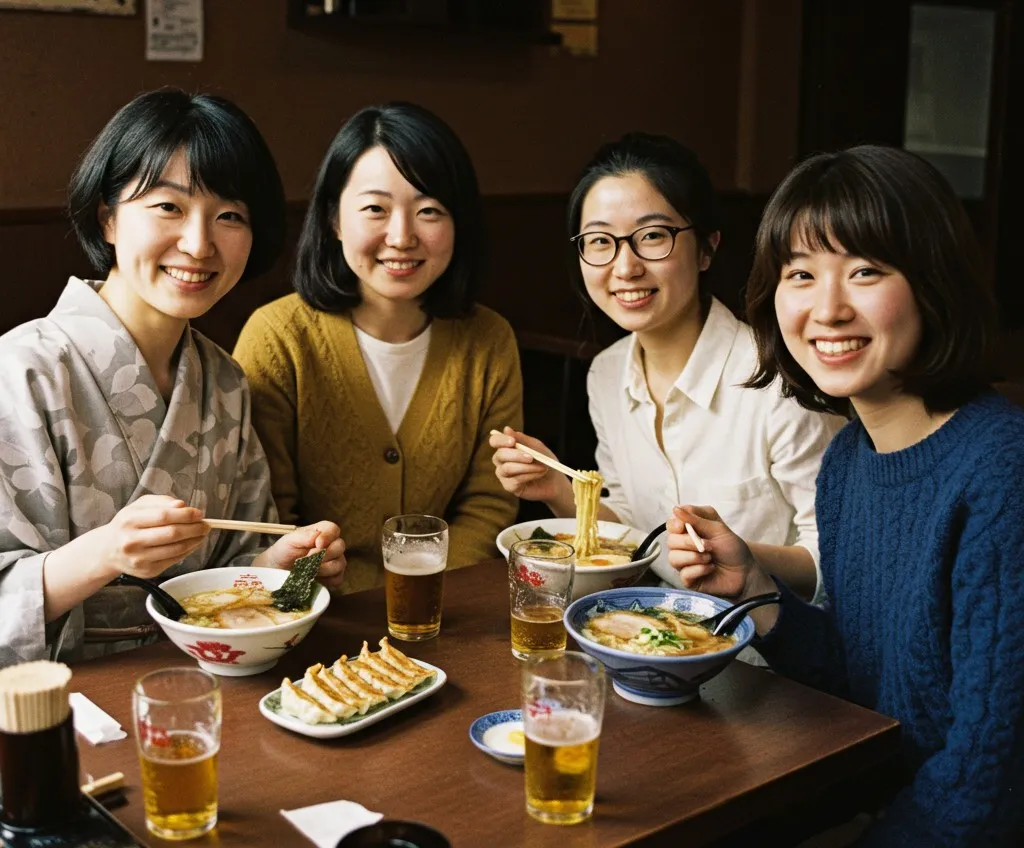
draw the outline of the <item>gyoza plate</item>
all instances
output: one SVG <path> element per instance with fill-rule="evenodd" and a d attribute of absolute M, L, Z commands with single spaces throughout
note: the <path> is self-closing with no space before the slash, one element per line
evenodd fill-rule
<path fill-rule="evenodd" d="M 281 691 L 280 686 L 260 699 L 259 706 L 260 712 L 270 721 L 291 731 L 315 738 L 337 738 L 357 732 L 388 717 L 433 694 L 443 686 L 447 678 L 443 670 L 428 663 L 418 660 L 412 660 L 423 668 L 434 673 L 434 678 L 423 682 L 398 699 L 371 708 L 362 716 L 357 715 L 330 723 L 310 724 L 281 711 L 280 705 Z"/>

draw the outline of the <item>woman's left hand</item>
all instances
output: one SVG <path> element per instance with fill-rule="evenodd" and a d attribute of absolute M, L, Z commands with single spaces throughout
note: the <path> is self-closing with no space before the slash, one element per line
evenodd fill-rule
<path fill-rule="evenodd" d="M 346 565 L 345 553 L 345 544 L 341 537 L 340 527 L 329 521 L 322 521 L 297 529 L 283 536 L 262 554 L 260 558 L 266 557 L 267 567 L 290 568 L 295 560 L 323 549 L 325 553 L 319 569 L 318 580 L 328 589 L 339 588 L 342 582 Z"/>

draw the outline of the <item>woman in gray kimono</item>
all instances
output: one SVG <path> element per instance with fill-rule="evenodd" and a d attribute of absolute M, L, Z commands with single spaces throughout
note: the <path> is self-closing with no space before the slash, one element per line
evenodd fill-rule
<path fill-rule="evenodd" d="M 188 325 L 211 308 L 240 281 L 268 270 L 281 250 L 284 231 L 284 191 L 270 151 L 251 120 L 234 104 L 216 97 L 165 90 L 142 95 L 120 110 L 95 139 L 74 173 L 69 190 L 70 213 L 80 243 L 100 275 L 97 281 L 71 278 L 51 314 L 0 336 L 0 666 L 49 656 L 72 660 L 134 647 L 155 635 L 139 589 L 108 585 L 122 573 L 143 577 L 170 576 L 211 566 L 244 565 L 286 567 L 312 549 L 327 549 L 320 575 L 327 585 L 340 581 L 345 562 L 339 528 L 326 520 L 297 530 L 265 549 L 260 535 L 207 529 L 203 517 L 276 521 L 266 459 L 251 425 L 250 393 L 239 366 L 222 350 Z"/>

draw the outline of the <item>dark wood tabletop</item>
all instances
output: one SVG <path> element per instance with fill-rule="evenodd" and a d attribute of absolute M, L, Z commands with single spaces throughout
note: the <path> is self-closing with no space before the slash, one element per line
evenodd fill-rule
<path fill-rule="evenodd" d="M 423 643 L 396 643 L 404 652 L 444 669 L 449 681 L 433 696 L 350 736 L 321 742 L 278 727 L 260 715 L 257 702 L 285 676 L 300 678 L 308 665 L 358 653 L 364 638 L 373 646 L 387 632 L 383 589 L 336 598 L 305 640 L 268 672 L 254 676 L 222 679 L 224 706 L 220 769 L 220 822 L 214 834 L 188 844 L 235 846 L 300 846 L 308 844 L 278 811 L 341 799 L 353 800 L 388 817 L 424 821 L 445 833 L 456 848 L 515 846 L 583 847 L 657 843 L 696 846 L 713 840 L 883 762 L 896 750 L 899 725 L 893 720 L 738 661 L 702 687 L 700 701 L 677 707 L 646 707 L 626 702 L 609 689 L 600 747 L 596 806 L 593 820 L 570 828 L 539 824 L 524 813 L 523 769 L 496 761 L 472 746 L 467 730 L 475 718 L 492 711 L 519 707 L 520 664 L 510 653 L 506 567 L 497 561 L 448 573 L 441 636 Z M 139 772 L 131 723 L 130 689 L 135 678 L 155 668 L 193 661 L 167 641 L 138 650 L 75 666 L 72 684 L 125 726 L 129 739 L 93 747 L 80 737 L 81 772 L 97 777 L 118 770 L 127 774 L 127 803 L 113 811 L 146 845 L 166 844 L 149 836 L 144 825 Z"/>

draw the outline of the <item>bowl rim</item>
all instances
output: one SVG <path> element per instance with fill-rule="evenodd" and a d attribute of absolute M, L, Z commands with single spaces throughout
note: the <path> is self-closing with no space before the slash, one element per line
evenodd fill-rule
<path fill-rule="evenodd" d="M 330 593 L 323 585 L 318 583 L 311 607 L 307 615 L 283 623 L 251 628 L 213 628 L 181 623 L 165 616 L 156 609 L 151 595 L 147 595 L 145 607 L 156 622 L 165 628 L 173 628 L 182 633 L 199 635 L 215 633 L 236 636 L 258 636 L 276 632 L 308 621 L 312 623 L 326 610 L 330 603 Z M 274 571 L 287 571 L 283 569 L 277 569 L 264 566 L 243 567 L 237 566 L 226 566 L 221 568 L 202 569 L 173 577 L 159 584 L 166 590 L 168 583 L 204 572 L 225 571 L 232 570 L 245 572 Z M 326 599 L 320 609 L 316 608 L 320 600 L 324 595 Z M 176 600 L 180 600 L 174 593 L 169 592 Z"/>
<path fill-rule="evenodd" d="M 751 634 L 746 638 L 742 638 L 738 635 L 733 645 L 718 651 L 693 655 L 664 655 L 635 653 L 605 646 L 583 635 L 571 622 L 571 616 L 584 606 L 585 602 L 594 603 L 603 598 L 611 596 L 618 597 L 634 595 L 640 591 L 650 591 L 679 596 L 694 596 L 707 599 L 722 605 L 722 609 L 728 608 L 729 603 L 716 596 L 687 589 L 672 587 L 620 587 L 597 591 L 572 601 L 563 614 L 563 623 L 568 633 L 581 645 L 593 646 L 597 650 L 618 658 L 634 660 L 639 657 L 656 662 L 696 662 L 737 653 L 745 647 L 753 638 L 756 631 L 752 627 Z M 740 628 L 745 625 L 741 621 Z"/>
<path fill-rule="evenodd" d="M 661 554 L 661 543 L 656 541 L 645 556 L 638 560 L 616 565 L 576 565 L 575 569 L 577 573 L 591 574 L 596 573 L 615 573 L 641 566 L 648 566 L 656 560 Z M 495 545 L 503 556 L 507 559 L 508 553 L 503 551 L 499 540 L 506 533 L 522 525 L 541 525 L 546 521 L 575 521 L 575 517 L 560 518 L 555 516 L 544 519 L 534 519 L 517 523 L 504 528 L 495 536 Z M 637 528 L 619 521 L 611 521 L 604 519 L 599 519 L 600 523 L 611 524 L 626 528 L 640 535 L 641 542 L 647 534 Z"/>

